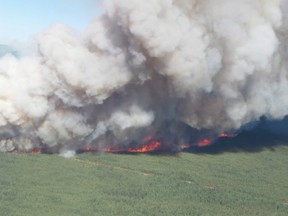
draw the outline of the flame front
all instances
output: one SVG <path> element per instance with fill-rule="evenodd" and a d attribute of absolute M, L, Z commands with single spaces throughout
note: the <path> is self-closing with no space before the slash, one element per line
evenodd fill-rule
<path fill-rule="evenodd" d="M 167 145 L 165 149 L 165 144 L 163 143 L 153 135 L 149 135 L 142 139 L 142 145 L 136 146 L 138 147 L 122 148 L 118 148 L 117 145 L 114 147 L 110 147 L 102 149 L 98 147 L 96 146 L 98 145 L 92 146 L 86 146 L 81 148 L 82 151 L 87 152 L 96 152 L 101 151 L 109 153 L 119 153 L 123 152 L 136 153 L 146 153 L 158 151 L 160 150 L 167 150 Z M 200 140 L 195 143 L 187 144 L 183 144 L 179 146 L 182 150 L 191 148 L 192 146 L 201 147 L 205 147 L 210 145 L 214 143 L 214 141 L 218 138 L 232 138 L 238 135 L 236 134 L 228 133 L 222 132 L 224 133 L 221 133 L 216 136 L 207 138 L 207 137 Z M 36 154 L 40 154 L 44 151 L 40 148 L 35 148 L 31 150 L 31 153 Z"/>
<path fill-rule="evenodd" d="M 102 151 L 106 152 L 111 153 L 123 152 L 138 153 L 143 153 L 157 151 L 161 146 L 161 142 L 159 141 L 153 140 L 150 138 L 145 138 L 145 141 L 149 140 L 151 141 L 145 142 L 147 143 L 141 146 L 137 147 L 136 147 L 125 149 L 110 148 L 106 148 Z"/>
<path fill-rule="evenodd" d="M 238 135 L 236 134 L 223 133 L 225 132 L 222 133 L 218 135 L 220 136 L 217 137 L 222 138 L 232 138 Z"/>
<path fill-rule="evenodd" d="M 208 146 L 212 144 L 212 140 L 205 138 L 207 139 L 204 139 L 200 141 L 196 144 L 196 146 L 201 147 L 203 147 Z"/>
<path fill-rule="evenodd" d="M 42 153 L 42 149 L 40 148 L 36 148 L 32 149 L 31 153 L 34 154 L 41 154 Z"/>
<path fill-rule="evenodd" d="M 191 145 L 187 144 L 183 144 L 179 147 L 182 149 L 187 149 L 191 147 Z"/>
<path fill-rule="evenodd" d="M 159 141 L 152 141 L 150 142 L 146 145 L 136 148 L 131 148 L 126 151 L 130 152 L 135 153 L 140 153 L 151 152 L 155 151 L 159 149 L 161 145 L 161 142 Z"/>

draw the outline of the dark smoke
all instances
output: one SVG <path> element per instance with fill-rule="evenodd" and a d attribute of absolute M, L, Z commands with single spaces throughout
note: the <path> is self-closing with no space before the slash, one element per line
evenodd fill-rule
<path fill-rule="evenodd" d="M 84 34 L 80 34 L 61 24 L 56 24 L 37 36 L 38 55 L 19 58 L 12 55 L 6 55 L 0 59 L 0 151 L 30 151 L 35 148 L 44 148 L 54 152 L 71 152 L 79 148 L 92 146 L 103 149 L 117 146 L 122 149 L 143 144 L 144 138 L 151 135 L 163 140 L 163 145 L 174 148 L 187 142 L 192 143 L 204 134 L 211 136 L 224 131 L 237 131 L 251 122 L 256 122 L 263 117 L 270 119 L 281 119 L 288 114 L 287 30 L 287 0 L 222 0 L 217 2 L 210 0 L 104 0 L 106 13 L 99 17 L 95 18 Z"/>
<path fill-rule="evenodd" d="M 235 153 L 240 152 L 253 153 L 262 151 L 267 149 L 273 151 L 276 147 L 281 146 L 288 146 L 288 117 L 287 117 L 280 121 L 273 121 L 262 118 L 257 124 L 250 128 L 243 128 L 237 136 L 233 137 L 219 138 L 211 145 L 203 147 L 197 147 L 195 146 L 185 150 L 187 152 L 198 154 L 220 154 L 228 152 L 233 152 Z"/>

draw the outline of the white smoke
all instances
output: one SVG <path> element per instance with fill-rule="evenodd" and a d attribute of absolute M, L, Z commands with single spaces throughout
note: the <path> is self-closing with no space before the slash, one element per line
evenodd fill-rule
<path fill-rule="evenodd" d="M 0 151 L 9 151 L 14 150 L 29 151 L 34 148 L 50 148 L 54 151 L 67 152 L 82 145 L 108 147 L 113 144 L 127 145 L 134 140 L 141 139 L 149 133 L 156 133 L 168 121 L 181 122 L 194 128 L 221 131 L 236 129 L 263 116 L 273 119 L 280 119 L 288 114 L 287 46 L 288 40 L 288 5 L 287 0 L 198 0 L 104 0 L 106 13 L 94 19 L 86 32 L 82 35 L 61 24 L 56 24 L 38 35 L 38 55 L 19 58 L 8 55 L 0 59 Z"/>

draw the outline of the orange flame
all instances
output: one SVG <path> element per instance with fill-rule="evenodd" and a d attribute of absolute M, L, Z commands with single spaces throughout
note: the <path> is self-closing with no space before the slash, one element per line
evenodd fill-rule
<path fill-rule="evenodd" d="M 152 135 L 145 137 L 142 142 L 146 144 L 139 147 L 129 148 L 128 149 L 118 148 L 112 147 L 103 149 L 104 152 L 113 153 L 125 152 L 136 153 L 143 153 L 157 151 L 161 147 L 162 143 L 158 140 L 154 140 Z M 211 145 L 213 143 L 213 139 L 204 138 L 195 144 L 184 144 L 180 145 L 181 150 L 182 149 L 187 149 L 191 147 L 191 146 L 204 147 Z M 218 135 L 219 138 L 232 138 L 238 135 L 236 134 L 232 134 L 223 132 Z M 82 149 L 85 152 L 91 152 L 100 150 L 97 147 L 93 146 L 87 146 Z M 31 150 L 32 155 L 33 154 L 41 154 L 43 149 L 39 148 L 35 148 Z"/>
<path fill-rule="evenodd" d="M 159 141 L 152 141 L 146 145 L 136 148 L 131 148 L 127 150 L 128 152 L 139 153 L 152 152 L 158 149 L 159 149 L 160 145 L 161 147 L 161 142 Z"/>
<path fill-rule="evenodd" d="M 185 144 L 184 144 L 179 147 L 182 149 L 186 149 L 191 147 L 191 145 Z"/>
<path fill-rule="evenodd" d="M 198 147 L 202 147 L 209 146 L 212 142 L 212 140 L 205 138 L 207 139 L 204 139 L 200 141 L 196 144 Z"/>
<path fill-rule="evenodd" d="M 237 134 L 230 134 L 226 133 L 222 133 L 218 135 L 218 137 L 223 138 L 231 138 L 237 136 Z"/>
<path fill-rule="evenodd" d="M 122 151 L 120 149 L 110 148 L 106 148 L 102 150 L 105 152 L 110 153 L 117 153 Z"/>
<path fill-rule="evenodd" d="M 86 148 L 85 146 L 83 150 L 86 152 L 91 152 L 97 150 L 91 146 L 86 146 Z"/>
<path fill-rule="evenodd" d="M 144 138 L 143 141 L 145 144 L 139 147 L 130 148 L 126 149 L 114 147 L 108 148 L 104 148 L 103 151 L 109 153 L 129 152 L 132 153 L 143 153 L 156 151 L 160 148 L 162 144 L 160 141 L 152 139 L 154 138 L 151 135 Z M 205 147 L 211 145 L 215 139 L 211 139 L 205 138 L 195 143 L 197 144 L 184 144 L 180 145 L 181 150 L 182 149 L 186 149 L 192 147 L 190 146 Z M 223 132 L 218 135 L 219 138 L 231 138 L 237 136 L 237 134 L 232 134 Z M 96 147 L 94 147 L 88 146 L 83 149 L 86 152 L 97 151 L 100 150 Z"/>
<path fill-rule="evenodd" d="M 142 153 L 151 152 L 155 151 L 159 149 L 161 145 L 161 142 L 159 141 L 153 140 L 153 137 L 151 136 L 147 136 L 149 137 L 145 137 L 143 141 L 147 144 L 145 144 L 139 147 L 135 147 L 126 149 L 110 148 L 106 148 L 102 151 L 106 152 L 111 153 L 123 152 L 138 153 Z"/>
<path fill-rule="evenodd" d="M 211 145 L 213 142 L 213 140 L 206 138 L 204 139 L 199 141 L 196 145 L 196 146 L 201 147 L 203 147 Z M 221 133 L 217 136 L 220 138 L 232 138 L 238 135 L 236 134 L 231 134 L 223 132 L 224 133 Z"/>
<path fill-rule="evenodd" d="M 34 154 L 41 154 L 42 152 L 43 151 L 39 148 L 36 148 L 32 149 L 31 153 Z"/>

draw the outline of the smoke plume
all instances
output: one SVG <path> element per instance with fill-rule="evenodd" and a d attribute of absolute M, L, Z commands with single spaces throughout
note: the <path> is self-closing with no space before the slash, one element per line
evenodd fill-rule
<path fill-rule="evenodd" d="M 264 116 L 270 119 L 280 119 L 288 115 L 288 73 L 287 69 L 288 45 L 288 4 L 287 0 L 200 0 L 105 0 L 104 5 L 106 12 L 92 21 L 85 32 L 80 34 L 62 24 L 55 24 L 37 36 L 37 56 L 26 56 L 18 58 L 8 54 L 0 59 L 0 151 L 30 151 L 35 148 L 45 148 L 55 152 L 75 150 L 82 147 L 93 146 L 102 149 L 118 146 L 122 148 L 143 144 L 145 137 L 151 134 L 165 139 L 166 145 L 178 145 L 189 141 L 192 131 L 207 131 L 214 133 L 239 129 L 244 125 L 258 120 Z"/>

